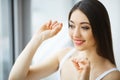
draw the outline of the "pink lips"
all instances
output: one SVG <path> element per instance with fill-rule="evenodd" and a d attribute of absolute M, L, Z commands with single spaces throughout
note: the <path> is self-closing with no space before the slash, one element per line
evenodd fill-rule
<path fill-rule="evenodd" d="M 74 40 L 75 45 L 79 45 L 79 46 L 83 44 L 85 41 L 86 40 Z"/>

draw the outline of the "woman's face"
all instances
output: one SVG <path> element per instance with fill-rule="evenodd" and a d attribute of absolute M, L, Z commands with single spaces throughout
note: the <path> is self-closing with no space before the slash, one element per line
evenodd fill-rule
<path fill-rule="evenodd" d="M 80 50 L 88 50 L 94 48 L 96 48 L 95 40 L 92 33 L 92 29 L 89 21 L 86 15 L 81 11 L 77 9 L 77 10 L 74 11 L 71 15 L 69 22 L 69 34 L 74 44 L 75 48 L 76 48 Z"/>

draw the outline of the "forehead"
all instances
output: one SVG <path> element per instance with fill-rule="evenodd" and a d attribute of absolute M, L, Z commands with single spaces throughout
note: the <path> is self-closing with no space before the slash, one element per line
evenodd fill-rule
<path fill-rule="evenodd" d="M 73 11 L 72 15 L 71 13 L 70 21 L 78 23 L 84 22 L 88 22 L 89 24 L 89 21 L 86 15 L 81 11 L 77 9 L 78 10 Z"/>

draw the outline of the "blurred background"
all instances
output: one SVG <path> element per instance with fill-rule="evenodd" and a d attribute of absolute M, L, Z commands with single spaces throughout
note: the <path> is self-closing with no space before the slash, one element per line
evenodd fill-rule
<path fill-rule="evenodd" d="M 32 61 L 32 63 L 33 65 L 39 63 L 41 62 L 39 61 L 45 60 L 46 57 L 65 47 L 70 46 L 71 46 L 71 43 L 68 34 L 68 29 L 67 31 L 68 26 L 67 24 L 68 14 L 73 5 L 80 0 L 0 0 L 0 80 L 8 80 L 9 73 L 16 59 L 28 42 L 31 38 L 35 31 L 44 23 L 50 20 L 56 20 L 63 23 L 63 27 L 61 32 L 56 36 L 55 37 L 48 40 L 43 43 L 36 52 L 36 53 Z M 119 46 L 120 40 L 120 30 L 119 26 L 120 16 L 120 9 L 119 3 L 120 5 L 120 0 L 100 0 L 105 6 L 107 8 L 110 18 L 112 31 L 113 41 L 114 53 L 117 66 L 120 71 L 120 57 L 119 59 L 120 53 L 120 44 Z M 52 75 L 42 80 L 56 80 L 57 75 L 55 74 Z"/>

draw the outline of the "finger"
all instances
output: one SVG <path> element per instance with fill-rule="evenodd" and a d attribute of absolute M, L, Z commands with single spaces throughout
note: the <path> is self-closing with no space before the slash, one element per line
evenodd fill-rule
<path fill-rule="evenodd" d="M 54 25 L 58 23 L 59 22 L 55 21 L 51 23 L 53 24 L 50 25 L 50 29 L 52 29 Z"/>
<path fill-rule="evenodd" d="M 47 22 L 40 27 L 41 31 L 42 30 L 50 29 L 49 28 L 52 22 L 51 20 Z"/>
<path fill-rule="evenodd" d="M 76 69 L 80 72 L 83 70 L 79 64 L 78 65 L 77 59 L 73 59 L 72 61 Z"/>
<path fill-rule="evenodd" d="M 50 19 L 46 26 L 49 27 L 52 23 L 52 21 Z"/>
<path fill-rule="evenodd" d="M 56 23 L 52 26 L 51 27 L 53 30 L 56 26 L 57 28 L 60 23 Z"/>
<path fill-rule="evenodd" d="M 62 23 L 58 23 L 60 24 L 56 24 L 55 28 L 53 28 L 51 32 L 52 32 L 52 35 L 56 35 L 62 28 Z"/>
<path fill-rule="evenodd" d="M 79 70 L 79 64 L 77 62 L 73 61 L 72 61 L 76 69 Z"/>
<path fill-rule="evenodd" d="M 83 69 L 83 68 L 76 63 L 73 63 L 77 71 L 81 73 Z"/>
<path fill-rule="evenodd" d="M 77 62 L 80 63 L 82 65 L 90 64 L 88 63 L 90 62 L 86 59 L 82 59 Z"/>
<path fill-rule="evenodd" d="M 78 63 L 81 68 L 86 69 L 90 69 L 90 62 L 87 60 L 83 60 L 85 61 L 79 61 Z"/>
<path fill-rule="evenodd" d="M 72 57 L 72 61 L 77 62 L 78 62 L 78 61 L 77 57 L 74 57 L 73 59 Z"/>
<path fill-rule="evenodd" d="M 89 61 L 85 58 L 86 59 L 74 59 L 75 62 L 79 64 L 79 66 L 82 66 L 80 67 L 84 66 L 89 65 Z"/>

